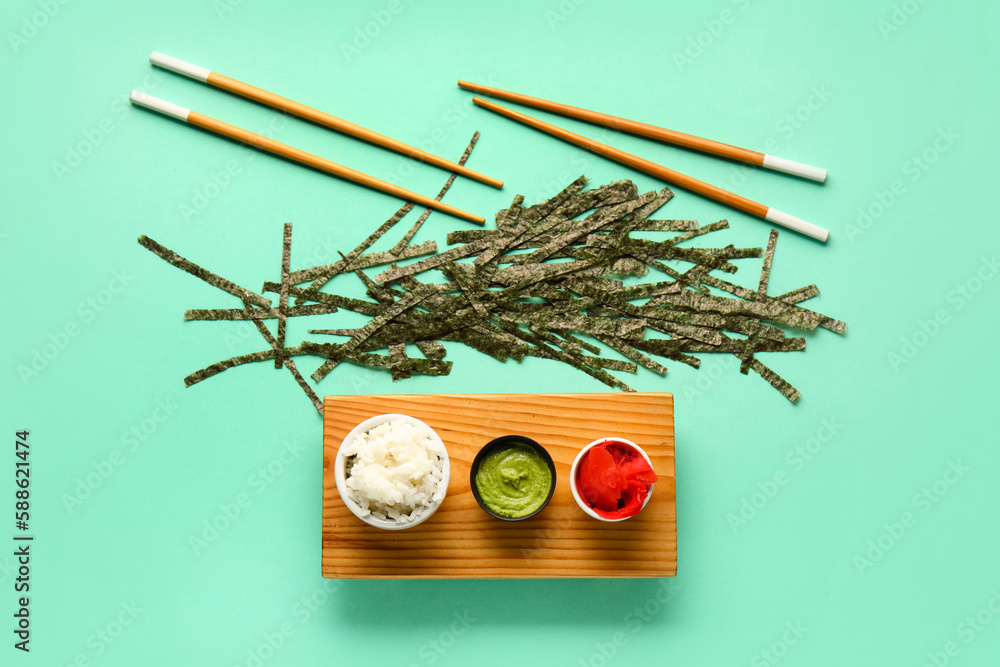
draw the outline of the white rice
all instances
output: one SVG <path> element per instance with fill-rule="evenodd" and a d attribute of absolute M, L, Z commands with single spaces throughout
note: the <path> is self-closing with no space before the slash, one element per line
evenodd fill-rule
<path fill-rule="evenodd" d="M 394 420 L 375 427 L 344 444 L 346 483 L 349 495 L 360 507 L 364 516 L 406 522 L 414 520 L 422 514 L 422 510 L 440 502 L 445 497 L 444 470 L 445 449 L 426 429 L 401 420 Z"/>

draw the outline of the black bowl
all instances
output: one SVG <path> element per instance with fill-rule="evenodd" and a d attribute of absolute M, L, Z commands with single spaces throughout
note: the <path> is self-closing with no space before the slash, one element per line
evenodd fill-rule
<path fill-rule="evenodd" d="M 524 520 L 535 516 L 545 508 L 553 496 L 556 483 L 556 468 L 550 455 L 540 444 L 528 437 L 517 435 L 507 435 L 492 440 L 480 449 L 472 463 L 470 471 L 470 484 L 474 498 L 482 509 L 490 515 L 500 520 L 514 522 Z M 551 474 L 552 482 L 547 496 L 541 506 L 533 512 L 522 517 L 509 517 L 498 514 L 489 508 L 481 498 L 476 483 L 476 474 L 484 458 L 496 450 L 505 447 L 511 444 L 525 444 L 541 456 L 549 468 Z"/>

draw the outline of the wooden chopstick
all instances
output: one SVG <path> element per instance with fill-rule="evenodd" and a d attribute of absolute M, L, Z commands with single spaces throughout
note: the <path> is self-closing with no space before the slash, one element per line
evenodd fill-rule
<path fill-rule="evenodd" d="M 155 51 L 150 55 L 150 63 L 273 108 L 382 147 L 499 188 L 503 186 L 503 182 L 425 151 L 327 113 L 207 69 Z"/>
<path fill-rule="evenodd" d="M 589 122 L 625 132 L 717 156 L 825 183 L 827 170 L 763 153 L 644 123 L 512 92 L 459 80 L 458 85 L 463 88 L 498 98 L 537 108 L 568 117 Z"/>
<path fill-rule="evenodd" d="M 830 231 L 818 226 L 728 191 L 642 158 L 499 105 L 474 96 L 473 101 L 478 105 L 611 159 L 648 174 L 744 212 L 796 231 L 823 242 L 827 240 Z"/>
<path fill-rule="evenodd" d="M 407 190 L 350 168 L 290 146 L 138 91 L 133 90 L 129 98 L 132 103 L 158 112 L 220 135 L 287 159 L 391 195 L 479 224 L 485 224 L 485 219 L 431 198 Z"/>

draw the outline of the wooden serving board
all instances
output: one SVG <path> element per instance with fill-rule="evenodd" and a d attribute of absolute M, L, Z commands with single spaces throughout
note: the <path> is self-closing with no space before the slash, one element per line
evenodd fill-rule
<path fill-rule="evenodd" d="M 670 393 L 587 393 L 583 394 L 497 394 L 326 396 L 324 414 L 324 465 L 322 567 L 323 577 L 368 579 L 439 578 L 667 577 L 676 575 L 676 521 L 674 459 L 673 399 Z M 384 413 L 403 413 L 424 421 L 440 435 L 450 456 L 451 474 L 447 495 L 437 513 L 420 525 L 400 531 L 385 531 L 367 525 L 349 511 L 339 496 L 334 477 L 334 458 L 343 439 L 362 420 Z M 535 517 L 518 522 L 505 522 L 489 516 L 477 504 L 470 489 L 470 465 L 478 450 L 493 438 L 510 434 L 526 435 L 543 445 L 554 459 L 557 474 L 556 487 L 550 503 Z M 608 436 L 624 437 L 640 445 L 650 457 L 659 479 L 644 510 L 636 517 L 617 523 L 601 522 L 585 514 L 571 496 L 569 470 L 579 450 L 594 439 Z"/>

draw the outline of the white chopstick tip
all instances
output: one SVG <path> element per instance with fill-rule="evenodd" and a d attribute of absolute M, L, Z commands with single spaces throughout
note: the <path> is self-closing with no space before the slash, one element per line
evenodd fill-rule
<path fill-rule="evenodd" d="M 206 82 L 211 71 L 205 68 L 192 64 L 154 50 L 150 56 L 150 62 L 154 65 L 203 82 Z"/>
<path fill-rule="evenodd" d="M 785 173 L 820 182 L 825 182 L 827 175 L 827 170 L 771 155 L 765 154 L 762 165 L 765 168 Z"/>
<path fill-rule="evenodd" d="M 129 96 L 130 102 L 136 105 L 144 107 L 172 117 L 182 121 L 187 122 L 190 113 L 189 109 L 180 106 L 163 100 L 133 89 Z"/>
<path fill-rule="evenodd" d="M 823 228 L 785 213 L 772 208 L 769 208 L 764 219 L 768 221 L 798 232 L 824 243 L 826 242 L 829 236 L 829 230 Z"/>

